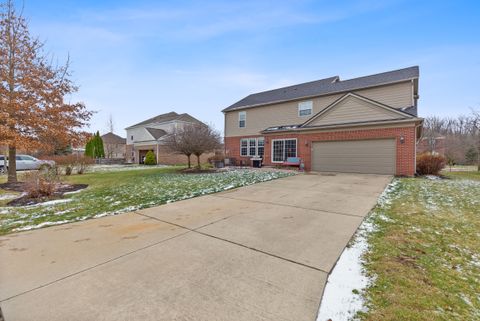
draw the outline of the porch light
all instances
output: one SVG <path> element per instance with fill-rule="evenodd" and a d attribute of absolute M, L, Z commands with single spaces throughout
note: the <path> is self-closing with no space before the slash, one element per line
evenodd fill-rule
<path fill-rule="evenodd" d="M 403 144 L 405 143 L 405 137 L 404 136 L 400 136 L 400 143 Z"/>

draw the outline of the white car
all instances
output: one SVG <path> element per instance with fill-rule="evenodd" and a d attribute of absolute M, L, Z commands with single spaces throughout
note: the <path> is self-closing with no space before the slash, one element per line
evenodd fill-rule
<path fill-rule="evenodd" d="M 43 166 L 47 166 L 50 167 L 55 165 L 55 161 L 45 160 L 40 160 L 32 156 L 28 155 L 16 155 L 16 166 L 17 170 L 34 170 L 38 169 Z M 6 172 L 8 168 L 8 158 L 5 163 L 5 156 L 0 154 L 0 172 Z"/>

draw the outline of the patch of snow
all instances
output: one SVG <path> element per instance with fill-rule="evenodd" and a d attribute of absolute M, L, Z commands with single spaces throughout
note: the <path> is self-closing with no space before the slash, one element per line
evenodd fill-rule
<path fill-rule="evenodd" d="M 79 193 L 85 190 L 85 188 L 83 188 L 78 190 L 67 192 L 65 192 L 64 195 L 68 195 L 75 194 Z"/>
<path fill-rule="evenodd" d="M 359 311 L 364 311 L 364 301 L 361 292 L 373 281 L 364 274 L 362 256 L 368 249 L 368 244 L 365 236 L 376 228 L 369 222 L 364 222 L 357 233 L 355 239 L 351 245 L 345 248 L 333 270 L 329 276 L 324 292 L 317 319 L 317 321 L 325 321 L 329 320 L 340 321 L 344 321 L 351 320 L 354 315 Z"/>
<path fill-rule="evenodd" d="M 72 220 L 62 220 L 64 221 L 47 222 L 43 222 L 39 224 L 35 225 L 29 225 L 17 228 L 12 230 L 14 232 L 25 231 L 29 230 L 36 229 L 43 227 L 56 225 L 63 224 L 70 222 Z"/>
<path fill-rule="evenodd" d="M 72 199 L 56 199 L 58 200 L 53 200 L 45 202 L 35 204 L 26 206 L 24 207 L 29 207 L 29 208 L 33 207 L 44 206 L 48 206 L 65 203 L 72 201 Z"/>
<path fill-rule="evenodd" d="M 157 168 L 161 168 L 170 167 L 169 165 L 148 165 L 150 166 L 145 165 L 132 164 L 128 165 L 94 165 L 89 168 L 88 168 L 87 172 L 104 172 L 119 171 L 136 170 L 140 170 Z"/>
<path fill-rule="evenodd" d="M 424 178 L 431 180 L 441 180 L 442 178 L 438 176 L 434 175 L 425 175 Z"/>
<path fill-rule="evenodd" d="M 366 311 L 365 300 L 364 302 L 363 293 L 368 286 L 374 282 L 374 279 L 366 275 L 363 265 L 364 263 L 363 256 L 368 250 L 368 243 L 367 238 L 369 234 L 375 232 L 377 228 L 371 217 L 363 221 L 350 244 L 344 250 L 328 278 L 317 317 L 317 321 L 325 321 L 329 320 L 340 321 L 346 321 L 350 320 L 355 316 L 357 312 Z M 396 194 L 400 188 L 400 180 L 393 180 L 386 188 L 380 196 L 377 203 L 380 208 L 391 203 L 392 195 Z M 373 212 L 372 215 L 384 221 L 391 221 L 391 219 L 381 212 Z"/>
<path fill-rule="evenodd" d="M 6 200 L 13 199 L 19 197 L 19 195 L 15 194 L 0 194 L 0 200 Z"/>

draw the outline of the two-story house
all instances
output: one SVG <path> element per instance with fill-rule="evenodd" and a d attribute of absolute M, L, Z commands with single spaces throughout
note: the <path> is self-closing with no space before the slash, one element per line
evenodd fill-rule
<path fill-rule="evenodd" d="M 262 157 L 264 165 L 281 165 L 289 158 L 298 157 L 307 171 L 371 173 L 413 176 L 415 172 L 416 143 L 422 129 L 422 119 L 417 116 L 419 67 L 413 67 L 346 80 L 342 80 L 337 76 L 249 95 L 223 110 L 225 118 L 225 152 L 227 156 L 235 158 L 248 164 L 257 157 Z"/>
<path fill-rule="evenodd" d="M 186 156 L 173 153 L 164 146 L 162 142 L 167 135 L 189 123 L 197 123 L 204 124 L 197 119 L 186 113 L 180 114 L 173 112 L 162 114 L 125 128 L 127 134 L 126 143 L 126 158 L 127 162 L 142 164 L 145 156 L 148 151 L 155 152 L 157 164 L 167 164 L 171 165 L 178 164 L 183 164 L 187 162 Z M 201 161 L 205 163 L 207 154 L 201 156 Z"/>

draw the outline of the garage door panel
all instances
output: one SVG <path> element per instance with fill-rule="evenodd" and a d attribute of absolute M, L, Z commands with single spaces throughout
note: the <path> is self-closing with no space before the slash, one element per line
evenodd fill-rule
<path fill-rule="evenodd" d="M 312 145 L 312 170 L 317 171 L 348 172 L 383 174 L 395 174 L 396 143 L 394 139 L 379 139 L 375 140 L 340 141 L 320 142 L 314 142 Z"/>

